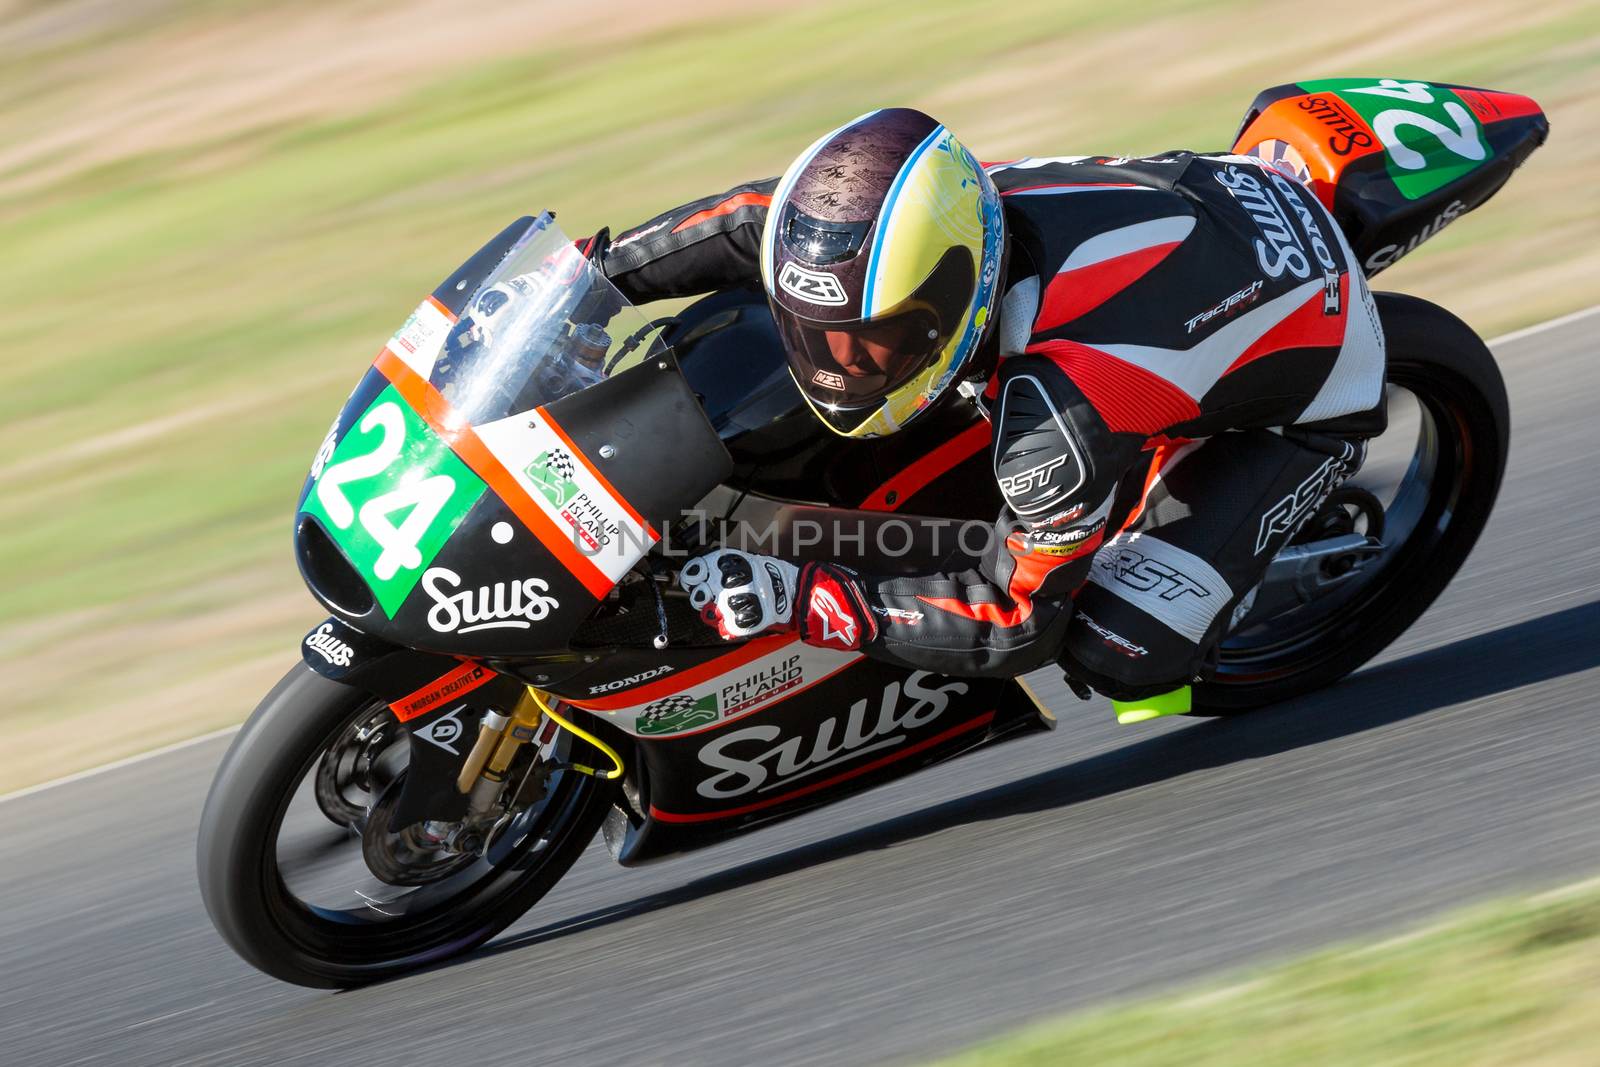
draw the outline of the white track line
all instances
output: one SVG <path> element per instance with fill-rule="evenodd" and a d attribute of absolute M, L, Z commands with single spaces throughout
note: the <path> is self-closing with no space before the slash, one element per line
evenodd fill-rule
<path fill-rule="evenodd" d="M 1555 318 L 1522 328 L 1489 340 L 1485 343 L 1491 346 L 1517 340 L 1563 326 L 1600 312 L 1599 304 Z"/>
<path fill-rule="evenodd" d="M 77 772 L 0 796 L 0 804 L 40 792 L 58 786 L 81 780 L 148 760 L 234 734 L 241 728 L 242 724 L 227 727 L 98 766 Z"/>
<path fill-rule="evenodd" d="M 48 789 L 119 769 L 232 734 L 238 730 L 240 726 L 231 726 L 192 738 L 71 774 L 0 796 L 0 804 L 34 794 Z M 1487 344 L 1493 346 L 1520 339 L 1563 326 L 1600 312 L 1600 304 L 1589 307 L 1488 340 Z"/>

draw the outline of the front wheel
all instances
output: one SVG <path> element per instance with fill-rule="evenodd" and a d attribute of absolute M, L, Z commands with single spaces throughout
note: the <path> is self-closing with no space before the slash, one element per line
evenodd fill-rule
<path fill-rule="evenodd" d="M 1344 510 L 1356 524 L 1350 532 L 1365 535 L 1381 529 L 1381 548 L 1346 559 L 1330 553 L 1327 564 L 1347 568 L 1307 602 L 1263 619 L 1248 617 L 1220 644 L 1215 675 L 1194 689 L 1195 714 L 1223 716 L 1287 699 L 1329 684 L 1360 667 L 1398 637 L 1429 607 L 1459 570 L 1490 517 L 1506 464 L 1509 446 L 1509 406 L 1503 379 L 1490 351 L 1472 329 L 1444 309 L 1412 297 L 1380 292 L 1375 297 L 1388 348 L 1389 429 L 1371 443 L 1367 463 L 1319 516 L 1337 526 Z M 1321 535 L 1303 530 L 1296 542 Z"/>
<path fill-rule="evenodd" d="M 402 758 L 385 755 L 392 776 L 364 782 L 370 789 L 344 790 L 330 813 L 325 757 L 340 752 L 341 741 L 386 719 L 382 701 L 296 665 L 265 698 L 236 737 L 217 773 L 205 806 L 197 841 L 201 896 L 216 929 L 239 955 L 266 974 L 300 985 L 333 988 L 383 980 L 480 945 L 522 915 L 563 876 L 597 833 L 616 787 L 567 767 L 551 773 L 539 798 L 482 855 L 452 854 L 411 827 L 386 837 L 388 804 L 398 789 L 407 741 L 393 720 Z M 355 820 L 339 825 L 350 812 L 364 808 Z"/>

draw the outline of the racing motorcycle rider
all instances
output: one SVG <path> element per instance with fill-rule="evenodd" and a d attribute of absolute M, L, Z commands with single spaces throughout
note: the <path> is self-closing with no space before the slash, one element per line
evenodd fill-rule
<path fill-rule="evenodd" d="M 605 230 L 579 244 L 634 303 L 763 283 L 799 390 L 829 429 L 851 438 L 890 434 L 954 393 L 972 397 L 991 419 L 993 470 L 1006 504 L 984 555 L 954 551 L 934 573 L 883 578 L 824 561 L 804 564 L 722 549 L 688 562 L 679 580 L 726 639 L 797 629 L 801 639 L 947 675 L 1018 675 L 1058 658 L 1070 674 L 1114 699 L 1126 721 L 1187 709 L 1187 690 L 1277 552 L 1364 455 L 1364 438 L 1383 429 L 1384 340 L 1365 281 L 1339 228 L 1306 187 L 1253 158 L 1176 152 L 1148 158 L 1063 157 L 980 164 L 940 123 L 914 109 L 879 109 L 819 138 L 782 175 L 676 208 L 610 240 Z"/>

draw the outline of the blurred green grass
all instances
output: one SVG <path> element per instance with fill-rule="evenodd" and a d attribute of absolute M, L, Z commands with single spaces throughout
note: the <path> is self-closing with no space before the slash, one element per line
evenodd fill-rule
<path fill-rule="evenodd" d="M 1457 1067 L 1470 1064 L 1563 1067 L 1594 1063 L 1600 1044 L 1600 889 L 1592 882 L 1557 896 L 1507 901 L 1454 915 L 1419 932 L 1381 943 L 1330 950 L 1251 974 L 1223 976 L 1189 990 L 1030 1028 L 940 1062 L 940 1067 L 1063 1067 L 1112 1064 L 1122 1067 L 1303 1067 L 1314 1065 Z"/>
<path fill-rule="evenodd" d="M 316 619 L 308 597 L 301 616 L 279 607 L 198 647 L 155 644 L 149 622 L 244 608 L 269 591 L 298 589 L 287 542 L 292 502 L 328 420 L 383 340 L 430 287 L 510 217 L 551 206 L 574 235 L 608 224 L 619 230 L 679 201 L 777 171 L 818 132 L 875 105 L 910 102 L 944 117 L 981 156 L 1225 147 L 1255 90 L 1298 78 L 1365 70 L 1528 91 L 1556 115 L 1554 141 L 1498 199 L 1385 278 L 1452 304 L 1483 329 L 1517 325 L 1594 300 L 1592 283 L 1539 284 L 1531 297 L 1492 288 L 1521 266 L 1534 280 L 1600 246 L 1594 212 L 1566 191 L 1587 188 L 1596 137 L 1563 144 L 1565 115 L 1596 126 L 1580 105 L 1596 86 L 1600 10 L 1565 3 L 1435 34 L 1410 29 L 1391 44 L 1368 28 L 1384 6 L 1360 5 L 1297 36 L 1294 13 L 1263 3 L 1163 2 L 1133 5 L 1027 0 L 996 7 L 894 0 L 696 16 L 607 48 L 531 39 L 524 54 L 473 60 L 355 110 L 332 108 L 314 119 L 248 118 L 210 135 L 174 138 L 32 181 L 52 157 L 0 168 L 0 287 L 8 306 L 7 388 L 0 391 L 0 483 L 11 519 L 0 542 L 0 660 L 10 672 L 54 663 L 64 638 L 114 637 L 179 676 L 282 637 L 286 663 L 299 625 Z M 0 93 L 27 122 L 70 121 L 88 97 L 64 73 L 93 60 L 115 35 L 101 29 L 18 53 L 0 76 Z M 64 725 L 93 707 L 109 685 L 51 671 L 52 684 L 23 685 L 0 718 L 0 727 L 53 715 Z M 188 28 L 224 25 L 250 5 L 193 1 L 164 7 L 161 22 L 127 30 L 180 58 Z M 253 694 L 231 694 L 165 730 L 194 732 L 240 718 Z M 0 788 L 71 768 L 29 764 L 0 776 Z M 1417 3 L 1412 20 L 1459 18 L 1460 5 Z M 1487 294 L 1484 306 L 1453 304 L 1450 293 Z M 318 6 L 296 3 L 277 10 L 287 20 Z"/>

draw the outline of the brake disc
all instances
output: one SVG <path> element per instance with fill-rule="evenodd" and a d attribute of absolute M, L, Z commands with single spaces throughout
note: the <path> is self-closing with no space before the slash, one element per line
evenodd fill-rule
<path fill-rule="evenodd" d="M 367 817 L 361 838 L 363 857 L 372 874 L 385 883 L 400 886 L 419 886 L 441 880 L 471 865 L 478 858 L 475 852 L 454 850 L 443 835 L 434 833 L 429 823 L 418 821 L 393 832 L 388 828 L 403 789 L 405 777 L 403 773 L 389 783 Z"/>
<path fill-rule="evenodd" d="M 382 757 L 405 737 L 387 707 L 380 706 L 374 711 L 351 722 L 321 757 L 313 781 L 314 797 L 320 809 L 333 824 L 359 829 L 375 799 L 399 770 Z M 402 745 L 397 751 L 403 755 L 406 750 Z"/>

